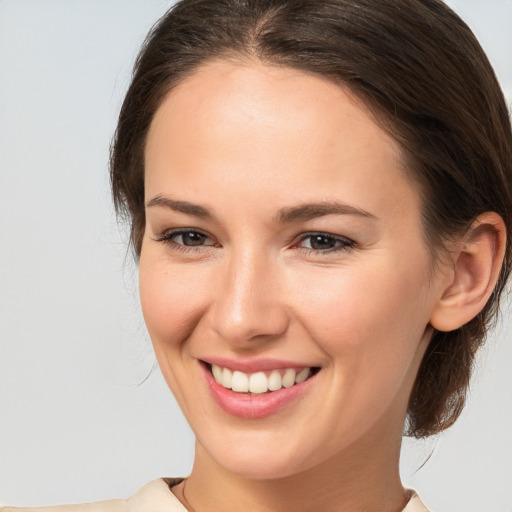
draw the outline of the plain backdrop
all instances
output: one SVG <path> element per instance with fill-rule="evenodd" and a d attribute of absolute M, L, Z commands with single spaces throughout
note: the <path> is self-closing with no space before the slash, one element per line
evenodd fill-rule
<path fill-rule="evenodd" d="M 126 250 L 126 229 L 117 226 L 109 196 L 107 166 L 109 142 L 136 52 L 148 29 L 171 3 L 163 0 L 0 0 L 0 504 L 37 505 L 90 501 L 131 495 L 139 486 L 156 477 L 186 475 L 191 467 L 194 439 L 158 371 L 141 315 L 137 295 L 137 270 Z M 498 330 L 479 357 L 468 405 L 459 422 L 448 433 L 424 442 L 405 440 L 402 469 L 405 484 L 418 489 L 427 504 L 438 512 L 512 512 L 512 329 L 509 304 Z M 512 0 L 454 0 L 450 3 L 474 30 L 487 51 L 510 101 L 512 88 Z"/>

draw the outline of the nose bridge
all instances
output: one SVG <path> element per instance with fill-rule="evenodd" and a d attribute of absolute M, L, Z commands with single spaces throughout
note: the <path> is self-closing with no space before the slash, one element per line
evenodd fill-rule
<path fill-rule="evenodd" d="M 238 251 L 232 251 L 226 259 L 222 279 L 222 283 L 217 293 L 214 307 L 213 324 L 214 329 L 225 341 L 239 345 L 259 339 L 266 339 L 281 335 L 286 331 L 288 324 L 288 317 L 285 305 L 280 294 L 280 282 L 277 264 L 262 248 L 255 248 L 245 247 Z"/>

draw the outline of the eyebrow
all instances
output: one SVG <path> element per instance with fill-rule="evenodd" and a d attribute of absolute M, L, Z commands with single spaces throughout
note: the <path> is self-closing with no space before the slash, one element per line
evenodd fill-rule
<path fill-rule="evenodd" d="M 274 218 L 275 223 L 283 224 L 301 221 L 306 221 L 329 215 L 353 215 L 376 220 L 376 216 L 362 209 L 335 201 L 330 202 L 312 203 L 307 203 L 297 206 L 281 208 Z M 211 211 L 204 207 L 190 202 L 175 200 L 158 194 L 146 203 L 147 208 L 157 206 L 164 207 L 179 212 L 203 218 L 215 220 L 215 216 Z"/>
<path fill-rule="evenodd" d="M 299 221 L 305 221 L 324 216 L 331 215 L 353 215 L 372 219 L 376 219 L 376 216 L 360 208 L 359 208 L 335 201 L 333 202 L 309 203 L 293 207 L 282 208 L 276 217 L 276 222 L 283 224 Z"/>
<path fill-rule="evenodd" d="M 203 218 L 214 219 L 214 215 L 206 208 L 186 201 L 178 201 L 158 194 L 146 203 L 146 207 L 148 208 L 156 206 L 160 206 L 179 212 L 192 215 Z"/>

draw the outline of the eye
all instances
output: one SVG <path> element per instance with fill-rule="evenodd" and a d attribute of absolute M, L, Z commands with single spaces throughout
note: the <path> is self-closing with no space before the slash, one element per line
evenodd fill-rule
<path fill-rule="evenodd" d="M 302 236 L 297 245 L 301 248 L 311 251 L 320 252 L 332 252 L 340 250 L 348 250 L 354 247 L 355 243 L 351 240 L 341 237 L 325 233 L 309 233 Z"/>
<path fill-rule="evenodd" d="M 207 235 L 199 232 L 193 231 L 180 231 L 182 232 L 173 233 L 171 237 L 170 237 L 173 241 L 182 245 L 189 246 L 212 245 L 214 243 L 207 243 L 212 242 Z"/>
<path fill-rule="evenodd" d="M 194 229 L 178 229 L 180 230 L 169 231 L 164 233 L 155 240 L 165 243 L 176 249 L 187 250 L 197 248 L 204 246 L 214 246 L 215 242 L 206 234 Z"/>

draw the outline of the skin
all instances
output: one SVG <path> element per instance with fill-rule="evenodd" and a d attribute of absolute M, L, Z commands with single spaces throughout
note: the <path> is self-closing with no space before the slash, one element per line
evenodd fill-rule
<path fill-rule="evenodd" d="M 366 108 L 346 90 L 326 80 L 296 70 L 266 66 L 252 62 L 216 61 L 206 64 L 169 93 L 155 115 L 147 142 L 145 185 L 147 221 L 140 260 L 140 285 L 142 308 L 160 368 L 197 437 L 195 464 L 186 485 L 186 497 L 195 510 L 310 511 L 401 511 L 407 499 L 398 474 L 400 440 L 410 392 L 431 333 L 430 321 L 454 273 L 450 267 L 439 264 L 433 272 L 431 253 L 422 231 L 419 193 L 405 175 L 399 146 L 380 128 Z M 322 368 L 305 394 L 274 415 L 254 420 L 232 417 L 217 406 L 205 385 L 200 361 L 214 356 L 233 359 L 274 358 L 295 361 Z M 346 205 L 367 213 L 335 213 L 277 221 L 282 211 L 310 203 Z M 187 247 L 188 239 L 175 230 L 194 229 L 202 232 L 201 245 Z M 177 211 L 168 200 L 186 202 L 208 210 L 212 216 L 200 215 L 201 210 Z M 311 232 L 329 234 L 323 246 L 311 248 Z"/>

